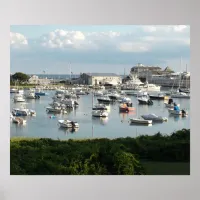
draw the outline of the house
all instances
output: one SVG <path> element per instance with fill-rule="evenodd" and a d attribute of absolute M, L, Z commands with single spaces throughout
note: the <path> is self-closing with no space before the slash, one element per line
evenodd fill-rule
<path fill-rule="evenodd" d="M 91 85 L 117 85 L 122 83 L 122 79 L 121 76 L 118 75 L 113 73 L 84 73 L 80 75 L 80 81 L 82 84 Z"/>
<path fill-rule="evenodd" d="M 51 80 L 46 78 L 39 78 L 38 76 L 34 75 L 33 75 L 29 78 L 29 82 L 28 80 L 29 84 L 42 85 L 47 85 L 51 83 Z"/>

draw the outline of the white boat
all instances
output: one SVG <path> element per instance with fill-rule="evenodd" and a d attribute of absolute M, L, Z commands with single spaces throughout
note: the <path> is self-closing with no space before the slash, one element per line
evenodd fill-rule
<path fill-rule="evenodd" d="M 61 94 L 57 94 L 56 97 L 58 98 L 62 98 L 63 95 Z"/>
<path fill-rule="evenodd" d="M 60 126 L 60 127 L 65 128 L 79 128 L 79 124 L 76 122 L 68 120 L 58 120 L 58 122 Z"/>
<path fill-rule="evenodd" d="M 107 112 L 103 110 L 93 110 L 92 112 L 92 116 L 95 117 L 108 117 L 108 112 Z"/>
<path fill-rule="evenodd" d="M 108 110 L 108 106 L 107 106 L 104 104 L 97 104 L 93 106 L 92 110 Z"/>
<path fill-rule="evenodd" d="M 32 91 L 28 90 L 25 94 L 25 98 L 28 99 L 35 99 L 36 98 L 35 93 L 36 92 Z"/>
<path fill-rule="evenodd" d="M 13 116 L 28 116 L 30 114 L 29 109 L 23 108 L 13 108 L 12 112 Z"/>
<path fill-rule="evenodd" d="M 152 124 L 152 120 L 148 120 L 136 118 L 131 118 L 129 119 L 131 123 L 140 124 Z"/>
<path fill-rule="evenodd" d="M 173 98 L 184 98 L 189 99 L 190 98 L 190 94 L 181 92 L 176 92 L 178 93 L 172 93 L 171 96 Z"/>
<path fill-rule="evenodd" d="M 22 95 L 24 94 L 24 90 L 20 90 L 19 88 L 18 93 Z"/>
<path fill-rule="evenodd" d="M 156 91 L 159 92 L 161 88 L 162 87 L 154 84 L 150 84 L 147 82 L 144 86 L 140 87 L 143 91 L 152 92 Z"/>
<path fill-rule="evenodd" d="M 149 95 L 150 99 L 159 100 L 164 100 L 165 99 L 165 95 L 162 93 L 158 93 L 156 94 L 151 94 Z"/>
<path fill-rule="evenodd" d="M 14 98 L 14 102 L 25 102 L 25 100 L 22 94 L 15 94 Z"/>
<path fill-rule="evenodd" d="M 81 90 L 77 90 L 76 93 L 76 95 L 85 95 L 86 93 L 85 92 Z"/>
<path fill-rule="evenodd" d="M 18 93 L 18 90 L 15 88 L 11 88 L 10 91 L 10 93 Z"/>
<path fill-rule="evenodd" d="M 18 117 L 13 117 L 12 120 L 13 123 L 22 124 L 26 124 L 26 120 L 22 118 Z"/>
<path fill-rule="evenodd" d="M 99 97 L 104 95 L 102 91 L 96 91 L 95 93 L 94 91 L 94 96 L 95 96 Z"/>
<path fill-rule="evenodd" d="M 36 111 L 29 109 L 26 108 L 22 106 L 19 108 L 13 108 L 12 111 L 12 115 L 15 116 L 36 116 Z"/>
<path fill-rule="evenodd" d="M 119 99 L 121 95 L 120 95 L 117 93 L 110 93 L 112 94 L 108 94 L 108 97 L 113 100 L 115 100 Z"/>
<path fill-rule="evenodd" d="M 161 122 L 168 121 L 168 118 L 160 116 L 158 116 L 154 114 L 149 114 L 145 115 L 142 115 L 141 117 L 146 120 L 152 120 L 154 122 Z"/>
<path fill-rule="evenodd" d="M 146 95 L 144 95 L 142 96 L 137 98 L 137 100 L 138 100 L 140 104 L 153 105 L 153 101 L 149 99 L 150 98 Z"/>
<path fill-rule="evenodd" d="M 118 102 L 123 103 L 131 103 L 131 99 L 125 96 L 121 96 L 118 98 Z"/>
<path fill-rule="evenodd" d="M 12 120 L 14 116 L 13 117 L 12 113 L 10 113 L 10 118 L 11 122 Z"/>
<path fill-rule="evenodd" d="M 169 113 L 173 115 L 177 115 L 182 116 L 180 115 L 184 116 L 187 116 L 188 114 L 188 112 L 184 110 L 180 110 L 168 109 Z"/>
<path fill-rule="evenodd" d="M 47 112 L 52 113 L 61 113 L 62 111 L 61 107 L 47 107 L 46 110 Z"/>
<path fill-rule="evenodd" d="M 100 102 L 106 103 L 110 103 L 111 101 L 111 99 L 110 98 L 106 96 L 103 96 L 96 99 Z"/>

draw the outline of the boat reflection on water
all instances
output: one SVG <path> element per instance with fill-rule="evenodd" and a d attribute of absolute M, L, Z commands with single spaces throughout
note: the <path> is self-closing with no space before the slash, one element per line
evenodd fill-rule
<path fill-rule="evenodd" d="M 149 127 L 153 125 L 151 124 L 139 124 L 135 123 L 131 122 L 133 123 L 129 122 L 129 125 L 132 126 L 142 126 Z"/>
<path fill-rule="evenodd" d="M 67 128 L 59 127 L 59 130 L 63 131 L 65 134 L 73 133 L 78 132 L 79 128 Z"/>
<path fill-rule="evenodd" d="M 173 119 L 176 123 L 177 122 L 181 119 L 183 120 L 187 118 L 188 116 L 174 115 L 169 114 L 169 118 Z"/>
<path fill-rule="evenodd" d="M 130 111 L 126 113 L 122 112 L 119 112 L 119 114 L 121 118 L 123 121 L 128 117 L 136 115 L 136 111 L 134 110 L 132 111 Z"/>
<path fill-rule="evenodd" d="M 106 125 L 108 122 L 108 117 L 97 117 L 99 118 L 95 117 L 92 117 L 92 121 L 94 125 L 95 124 Z"/>

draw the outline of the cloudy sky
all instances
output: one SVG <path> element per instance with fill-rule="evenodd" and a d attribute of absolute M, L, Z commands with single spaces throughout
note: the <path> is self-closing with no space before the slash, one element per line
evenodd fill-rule
<path fill-rule="evenodd" d="M 125 69 L 127 74 L 131 67 L 139 63 L 146 65 L 155 65 L 163 68 L 169 66 L 176 71 L 185 70 L 186 66 L 190 70 L 190 27 L 185 25 L 143 26 L 134 25 L 120 26 L 56 26 L 48 25 L 30 26 L 26 25 L 20 26 L 14 26 L 10 27 L 10 45 L 11 73 L 19 71 L 27 73 L 43 73 L 44 70 L 49 74 L 56 74 L 69 73 L 69 67 L 70 65 L 73 73 L 88 72 L 110 72 L 123 74 Z M 180 60 L 182 57 L 182 67 L 180 67 Z"/>

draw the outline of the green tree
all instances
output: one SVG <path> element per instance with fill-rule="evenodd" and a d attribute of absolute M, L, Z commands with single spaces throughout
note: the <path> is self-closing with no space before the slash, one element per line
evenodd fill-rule
<path fill-rule="evenodd" d="M 16 73 L 12 75 L 12 80 L 17 81 L 19 81 L 19 83 L 27 82 L 29 80 L 30 76 L 21 72 L 16 72 Z"/>

